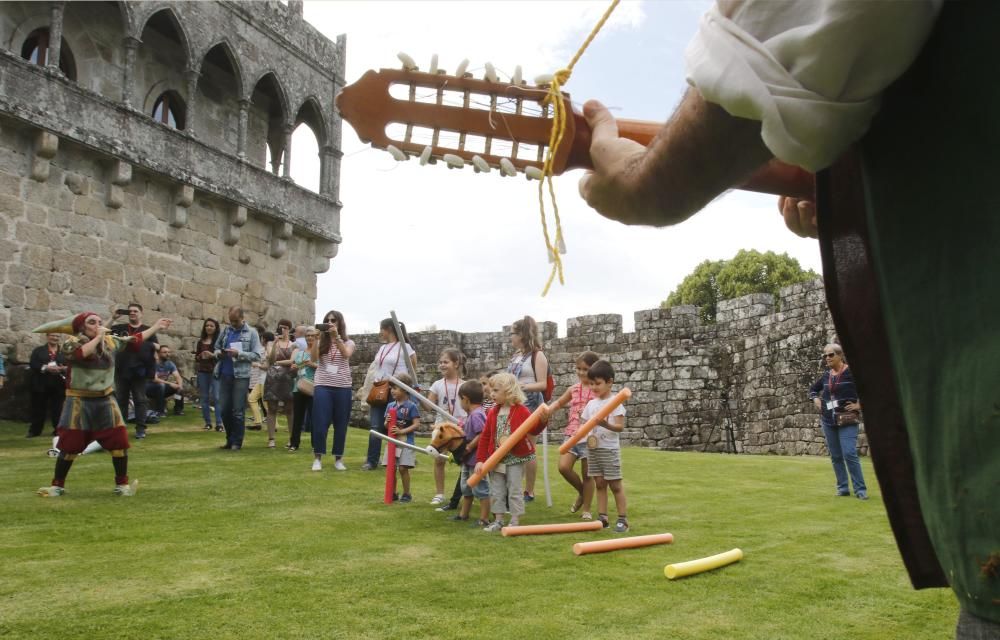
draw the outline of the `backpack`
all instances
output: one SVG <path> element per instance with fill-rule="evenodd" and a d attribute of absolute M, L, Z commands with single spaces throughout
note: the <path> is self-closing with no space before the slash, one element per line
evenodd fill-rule
<path fill-rule="evenodd" d="M 543 392 L 543 400 L 546 402 L 550 401 L 553 395 L 555 385 L 554 378 L 551 373 L 551 367 L 548 367 L 545 390 Z M 538 351 L 532 352 L 531 362 L 533 373 L 535 370 L 535 359 Z"/>

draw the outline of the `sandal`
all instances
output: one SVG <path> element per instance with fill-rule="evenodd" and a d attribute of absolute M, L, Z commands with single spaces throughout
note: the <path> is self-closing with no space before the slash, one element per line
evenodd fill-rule
<path fill-rule="evenodd" d="M 270 439 L 269 441 L 268 439 L 268 448 L 272 448 L 271 449 L 275 448 L 275 441 L 274 439 Z"/>
<path fill-rule="evenodd" d="M 591 512 L 583 512 L 581 516 L 581 519 L 585 521 L 592 521 L 593 519 Z"/>
<path fill-rule="evenodd" d="M 583 496 L 579 494 L 574 504 L 570 508 L 570 513 L 575 513 L 580 510 L 583 504 Z"/>

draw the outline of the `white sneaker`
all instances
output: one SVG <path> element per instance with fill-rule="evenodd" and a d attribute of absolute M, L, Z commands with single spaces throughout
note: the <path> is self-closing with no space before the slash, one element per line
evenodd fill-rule
<path fill-rule="evenodd" d="M 37 494 L 43 497 L 58 497 L 64 495 L 65 491 L 62 487 L 54 486 L 44 487 L 38 489 Z"/>
<path fill-rule="evenodd" d="M 498 519 L 483 528 L 483 531 L 490 533 L 494 533 L 501 532 L 504 526 L 503 521 Z"/>
<path fill-rule="evenodd" d="M 344 465 L 342 461 L 338 459 L 339 460 L 336 460 L 334 464 L 334 468 L 339 471 L 346 471 L 347 467 Z"/>
<path fill-rule="evenodd" d="M 312 466 L 312 471 L 321 471 L 322 469 L 322 465 L 320 460 L 318 459 L 314 459 Z"/>
<path fill-rule="evenodd" d="M 113 491 L 113 494 L 117 496 L 127 497 L 131 497 L 136 494 L 138 485 L 138 480 L 134 480 L 129 484 L 117 485 Z"/>
<path fill-rule="evenodd" d="M 436 494 L 430 502 L 430 505 L 439 505 L 444 502 L 445 498 L 443 494 Z"/>

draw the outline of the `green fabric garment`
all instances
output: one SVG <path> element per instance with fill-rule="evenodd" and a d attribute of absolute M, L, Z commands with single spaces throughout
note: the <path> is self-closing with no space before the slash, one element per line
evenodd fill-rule
<path fill-rule="evenodd" d="M 67 339 L 60 347 L 70 369 L 68 378 L 70 391 L 91 392 L 102 392 L 114 387 L 115 369 L 115 354 L 125 348 L 128 343 L 125 339 L 118 336 L 107 334 L 104 339 L 104 345 L 93 355 L 88 358 L 77 358 L 77 350 L 90 341 L 85 338 L 74 336 Z"/>
<path fill-rule="evenodd" d="M 888 92 L 882 110 L 862 144 L 869 226 L 887 333 L 914 462 L 921 507 L 936 553 L 963 608 L 981 617 L 1000 622 L 1000 568 L 993 574 L 983 568 L 993 553 L 1000 559 L 1000 83 L 993 72 L 1000 55 L 994 28 L 1000 23 L 1000 2 L 947 3 L 931 39 L 913 68 Z"/>

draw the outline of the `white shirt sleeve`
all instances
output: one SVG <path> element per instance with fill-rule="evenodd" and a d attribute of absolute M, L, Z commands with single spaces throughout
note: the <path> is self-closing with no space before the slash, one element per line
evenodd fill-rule
<path fill-rule="evenodd" d="M 718 104 L 733 116 L 762 121 L 762 139 L 777 159 L 814 171 L 831 165 L 849 144 L 863 136 L 879 106 L 880 94 L 912 64 L 930 33 L 944 0 L 802 0 L 794 3 L 774 0 L 719 0 L 702 18 L 699 29 L 686 52 L 687 81 L 709 102 Z"/>

